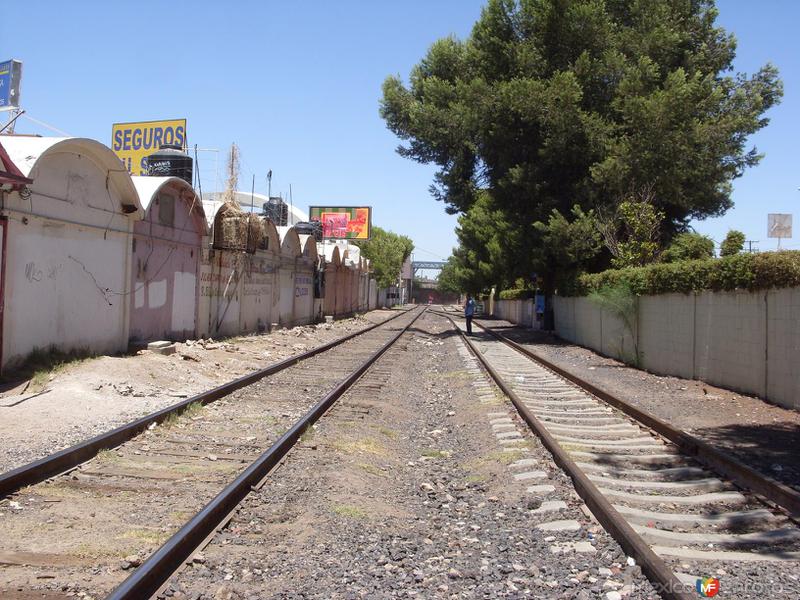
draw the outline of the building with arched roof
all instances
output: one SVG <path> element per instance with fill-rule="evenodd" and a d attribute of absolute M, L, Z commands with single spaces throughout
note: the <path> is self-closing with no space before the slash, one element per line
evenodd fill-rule
<path fill-rule="evenodd" d="M 276 227 L 270 220 L 250 214 L 249 219 L 251 223 L 257 222 L 260 230 L 259 240 L 252 252 L 244 256 L 245 267 L 242 282 L 242 297 L 240 313 L 240 332 L 264 331 L 272 323 L 277 322 L 277 316 L 281 291 L 278 278 L 281 254 L 280 237 Z"/>
<path fill-rule="evenodd" d="M 349 250 L 348 246 L 342 246 L 341 255 L 341 261 L 338 269 L 336 297 L 336 316 L 342 316 L 348 314 L 351 310 L 351 299 L 350 295 L 352 287 L 351 282 L 352 269 L 350 267 L 352 262 L 349 256 Z"/>
<path fill-rule="evenodd" d="M 280 293 L 278 317 L 278 321 L 281 325 L 288 326 L 294 323 L 296 293 L 295 288 L 295 278 L 298 266 L 303 254 L 303 249 L 299 236 L 293 227 L 277 227 L 281 242 L 279 277 Z"/>
<path fill-rule="evenodd" d="M 282 255 L 280 234 L 270 220 L 244 210 L 236 203 L 216 203 L 205 200 L 203 204 L 208 222 L 211 227 L 211 247 L 206 258 L 201 263 L 202 296 L 200 304 L 208 306 L 205 310 L 207 326 L 200 332 L 212 336 L 264 331 L 273 323 L 278 322 L 280 290 L 279 271 Z"/>
<path fill-rule="evenodd" d="M 108 147 L 91 139 L 4 135 L 0 140 L 17 173 L 32 181 L 9 191 L 0 191 L 0 220 L 2 231 L 2 262 L 0 268 L 2 353 L 0 366 L 22 361 L 33 349 L 85 350 L 95 353 L 113 353 L 127 349 L 130 319 L 131 250 L 134 222 L 144 216 L 137 192 L 125 167 Z"/>
<path fill-rule="evenodd" d="M 131 281 L 132 299 L 130 338 L 135 341 L 170 340 L 183 340 L 195 336 L 199 318 L 198 302 L 199 294 L 200 260 L 204 239 L 208 232 L 204 210 L 199 197 L 189 183 L 177 177 L 132 176 L 144 211 L 144 219 L 134 224 L 134 233 Z"/>
<path fill-rule="evenodd" d="M 295 302 L 294 321 L 298 324 L 312 323 L 322 317 L 322 298 L 317 298 L 318 294 L 321 263 L 316 244 L 316 240 L 312 235 L 300 234 L 299 238 L 302 246 L 302 258 L 298 263 L 295 279 Z"/>
<path fill-rule="evenodd" d="M 341 253 L 340 246 L 336 244 L 328 244 L 318 243 L 317 246 L 322 258 L 324 259 L 324 272 L 322 290 L 323 299 L 322 314 L 326 316 L 330 316 L 335 317 L 337 314 L 336 305 L 336 298 L 338 291 L 337 281 L 341 264 Z"/>
<path fill-rule="evenodd" d="M 227 336 L 238 335 L 240 331 L 241 287 L 245 265 L 248 225 L 245 215 L 236 205 L 204 202 L 203 205 L 209 230 L 207 246 L 201 257 L 200 272 L 200 321 L 198 325 L 198 334 L 202 336 Z"/>

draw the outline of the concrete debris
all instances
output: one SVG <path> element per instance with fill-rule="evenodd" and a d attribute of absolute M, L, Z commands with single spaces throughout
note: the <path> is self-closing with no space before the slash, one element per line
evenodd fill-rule
<path fill-rule="evenodd" d="M 176 345 L 174 342 L 166 341 L 156 341 L 148 343 L 147 348 L 149 351 L 164 355 L 170 355 L 176 352 Z"/>

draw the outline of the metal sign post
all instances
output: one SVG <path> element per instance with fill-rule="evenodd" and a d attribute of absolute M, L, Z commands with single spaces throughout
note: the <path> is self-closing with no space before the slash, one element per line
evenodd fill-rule
<path fill-rule="evenodd" d="M 768 216 L 768 238 L 778 238 L 778 250 L 781 250 L 781 238 L 792 238 L 792 214 L 769 213 Z"/>

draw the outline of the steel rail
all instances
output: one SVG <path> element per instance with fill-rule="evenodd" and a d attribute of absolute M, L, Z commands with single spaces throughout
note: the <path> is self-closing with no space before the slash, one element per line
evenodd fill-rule
<path fill-rule="evenodd" d="M 387 323 L 407 313 L 407 309 L 385 320 L 302 353 L 294 355 L 261 369 L 162 409 L 45 457 L 0 474 L 0 498 L 7 496 L 28 485 L 32 485 L 69 470 L 94 457 L 101 451 L 114 448 L 136 436 L 152 424 L 159 424 L 171 415 L 180 413 L 193 403 L 208 404 L 226 396 L 263 378 L 274 374 L 307 359 L 324 352 Z"/>
<path fill-rule="evenodd" d="M 685 454 L 696 459 L 714 471 L 726 477 L 741 487 L 760 495 L 787 511 L 795 519 L 800 518 L 800 492 L 760 472 L 715 448 L 709 443 L 678 429 L 649 412 L 634 406 L 608 391 L 587 381 L 565 369 L 558 366 L 533 351 L 486 326 L 476 323 L 480 327 L 515 350 L 580 387 L 601 400 L 614 407 L 651 429 L 675 445 Z"/>
<path fill-rule="evenodd" d="M 519 413 L 552 456 L 556 462 L 572 479 L 576 491 L 600 523 L 614 538 L 630 557 L 634 558 L 661 597 L 670 600 L 693 600 L 697 597 L 674 574 L 663 559 L 659 557 L 613 506 L 574 462 L 551 434 L 511 388 L 449 315 L 442 313 L 437 313 L 449 319 L 471 351 L 475 355 L 503 392 L 511 401 Z"/>
<path fill-rule="evenodd" d="M 266 451 L 143 563 L 119 586 L 107 596 L 107 600 L 139 600 L 150 597 L 157 592 L 192 554 L 203 541 L 222 523 L 226 517 L 279 462 L 288 452 L 307 428 L 314 424 L 361 376 L 375 362 L 407 331 L 427 309 L 423 308 L 410 322 L 315 405 Z"/>

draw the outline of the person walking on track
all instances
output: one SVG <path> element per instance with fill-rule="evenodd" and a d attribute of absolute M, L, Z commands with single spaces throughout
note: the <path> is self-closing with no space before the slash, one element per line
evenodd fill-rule
<path fill-rule="evenodd" d="M 466 302 L 464 307 L 464 311 L 466 322 L 467 335 L 472 335 L 472 322 L 476 306 L 475 301 L 468 293 Z"/>

